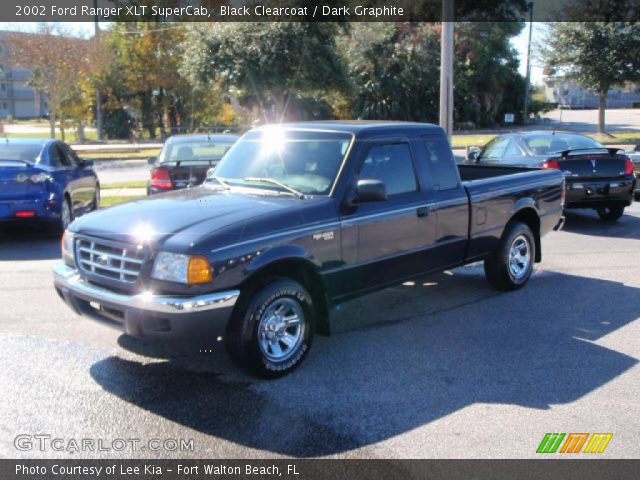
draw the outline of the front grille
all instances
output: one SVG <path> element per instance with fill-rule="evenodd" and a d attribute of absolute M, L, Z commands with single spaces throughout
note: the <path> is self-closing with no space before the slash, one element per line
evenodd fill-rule
<path fill-rule="evenodd" d="M 144 249 L 131 245 L 102 242 L 98 240 L 79 238 L 76 243 L 76 255 L 78 265 L 83 272 L 123 283 L 132 284 L 136 282 L 145 259 Z"/>

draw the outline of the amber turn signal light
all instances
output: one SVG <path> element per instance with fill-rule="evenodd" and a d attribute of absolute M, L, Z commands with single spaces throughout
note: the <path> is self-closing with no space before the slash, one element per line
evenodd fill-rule
<path fill-rule="evenodd" d="M 203 256 L 194 256 L 189 259 L 187 275 L 187 282 L 190 284 L 201 284 L 210 282 L 212 279 L 212 274 L 211 267 L 207 258 Z"/>

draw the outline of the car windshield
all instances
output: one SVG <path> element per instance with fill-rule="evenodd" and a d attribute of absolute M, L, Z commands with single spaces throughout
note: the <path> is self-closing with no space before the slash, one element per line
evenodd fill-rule
<path fill-rule="evenodd" d="M 352 140 L 351 134 L 336 132 L 291 130 L 273 127 L 267 127 L 263 129 L 249 132 L 236 143 L 213 172 L 212 177 L 206 182 L 215 182 L 214 177 L 220 178 L 231 186 L 237 185 L 289 192 L 293 189 L 304 194 L 317 195 L 325 195 L 329 193 Z"/>
<path fill-rule="evenodd" d="M 160 155 L 160 163 L 175 162 L 192 162 L 201 163 L 215 162 L 219 161 L 230 148 L 233 144 L 233 141 L 216 141 L 212 138 L 211 141 L 204 139 L 199 140 L 167 142 Z"/>
<path fill-rule="evenodd" d="M 547 134 L 533 135 L 524 137 L 524 141 L 531 152 L 536 155 L 544 155 L 569 150 L 583 149 L 604 148 L 600 143 L 588 137 L 575 134 L 568 134 L 556 133 L 554 134 Z"/>
<path fill-rule="evenodd" d="M 0 140 L 0 160 L 4 163 L 14 163 L 16 162 L 21 163 L 26 162 L 30 164 L 36 163 L 38 160 L 44 144 L 31 143 L 33 144 L 19 144 L 4 142 Z"/>

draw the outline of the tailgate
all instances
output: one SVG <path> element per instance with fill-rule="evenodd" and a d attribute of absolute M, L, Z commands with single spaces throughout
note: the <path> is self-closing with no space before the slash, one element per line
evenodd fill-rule
<path fill-rule="evenodd" d="M 560 169 L 564 175 L 572 179 L 587 179 L 612 178 L 624 176 L 625 168 L 625 161 L 624 157 L 620 155 L 600 154 L 585 154 L 583 155 L 573 155 L 559 159 L 558 164 Z"/>

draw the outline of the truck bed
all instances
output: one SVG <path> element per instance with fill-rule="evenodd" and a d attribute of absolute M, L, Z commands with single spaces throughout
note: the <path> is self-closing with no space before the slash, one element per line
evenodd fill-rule
<path fill-rule="evenodd" d="M 536 171 L 540 169 L 536 168 L 517 167 L 503 166 L 468 165 L 458 165 L 458 168 L 460 175 L 462 181 L 473 181 L 496 177 L 521 173 L 531 171 Z"/>
<path fill-rule="evenodd" d="M 505 226 L 505 221 L 524 206 L 535 206 L 540 216 L 540 230 L 543 235 L 557 223 L 557 218 L 562 212 L 561 200 L 564 181 L 562 176 L 558 170 L 548 170 L 533 168 L 493 166 L 458 165 L 460 176 L 469 200 L 469 246 L 466 260 L 483 257 L 486 253 L 494 250 Z"/>

